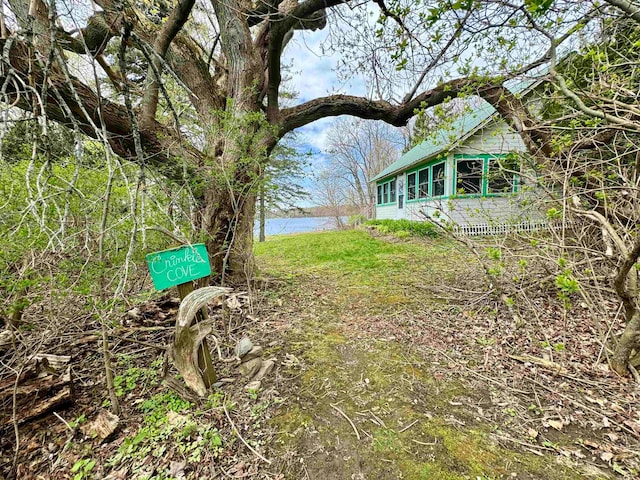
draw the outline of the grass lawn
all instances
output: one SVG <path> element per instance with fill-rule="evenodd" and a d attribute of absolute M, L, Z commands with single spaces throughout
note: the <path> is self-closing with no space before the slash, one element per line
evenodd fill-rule
<path fill-rule="evenodd" d="M 412 240 L 373 237 L 365 230 L 352 230 L 271 237 L 254 248 L 262 277 L 274 279 L 269 289 L 276 298 L 273 315 L 284 328 L 284 344 L 273 353 L 292 355 L 278 389 L 288 399 L 272 420 L 278 432 L 274 455 L 289 478 L 334 479 L 492 479 L 497 478 L 560 479 L 583 478 L 580 467 L 553 454 L 546 456 L 544 446 L 532 452 L 513 443 L 499 443 L 494 436 L 508 430 L 512 415 L 496 405 L 499 387 L 465 376 L 449 357 L 447 344 L 442 344 L 443 356 L 419 344 L 443 337 L 442 326 L 457 321 L 457 314 L 446 316 L 451 307 L 435 300 L 430 289 L 443 283 L 456 284 L 461 276 L 480 275 L 470 256 L 460 251 L 456 245 L 444 239 Z"/>

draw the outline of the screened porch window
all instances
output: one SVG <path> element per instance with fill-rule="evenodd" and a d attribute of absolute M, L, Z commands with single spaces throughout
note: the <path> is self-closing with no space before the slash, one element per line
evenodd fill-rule
<path fill-rule="evenodd" d="M 445 166 L 444 162 L 432 166 L 432 196 L 434 197 L 443 196 L 445 192 Z"/>
<path fill-rule="evenodd" d="M 389 185 L 390 184 L 386 183 L 384 184 L 383 185 L 383 203 L 385 204 L 389 203 Z"/>
<path fill-rule="evenodd" d="M 378 185 L 377 188 L 377 204 L 379 204 L 379 205 L 383 203 L 382 194 L 382 185 Z"/>
<path fill-rule="evenodd" d="M 429 168 L 425 168 L 427 169 L 420 170 L 418 174 L 418 179 L 419 183 L 418 188 L 418 198 L 427 198 L 429 194 L 428 192 L 429 184 Z"/>
<path fill-rule="evenodd" d="M 414 200 L 416 197 L 416 172 L 407 175 L 407 200 Z"/>
<path fill-rule="evenodd" d="M 487 178 L 487 193 L 513 193 L 515 186 L 515 176 L 514 172 L 517 168 L 516 162 L 507 162 L 507 158 L 499 159 L 495 158 L 488 161 Z"/>
<path fill-rule="evenodd" d="M 456 166 L 456 193 L 461 194 L 482 194 L 483 165 L 483 159 L 458 159 Z"/>
<path fill-rule="evenodd" d="M 389 183 L 389 189 L 390 197 L 389 199 L 390 203 L 395 203 L 396 199 L 396 180 L 391 180 Z"/>

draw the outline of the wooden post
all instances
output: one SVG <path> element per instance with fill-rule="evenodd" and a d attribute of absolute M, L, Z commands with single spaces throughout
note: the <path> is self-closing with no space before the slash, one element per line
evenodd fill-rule
<path fill-rule="evenodd" d="M 209 388 L 216 382 L 217 378 L 206 339 L 203 339 L 202 343 L 198 352 L 198 365 L 201 371 L 203 380 L 206 387 Z M 178 292 L 181 300 L 194 290 L 194 286 L 192 281 L 190 281 L 185 283 L 177 285 Z M 196 321 L 203 321 L 209 316 L 205 306 L 198 313 L 196 317 Z"/>

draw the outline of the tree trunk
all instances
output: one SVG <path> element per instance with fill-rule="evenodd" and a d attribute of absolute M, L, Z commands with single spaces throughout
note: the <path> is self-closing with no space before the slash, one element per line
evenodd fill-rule
<path fill-rule="evenodd" d="M 255 210 L 255 194 L 251 192 L 243 194 L 233 194 L 211 185 L 205 193 L 200 228 L 205 240 L 211 263 L 212 275 L 221 285 L 234 284 L 243 284 L 250 280 L 253 274 L 253 229 Z"/>
<path fill-rule="evenodd" d="M 640 310 L 636 309 L 630 320 L 628 322 L 615 350 L 611 359 L 611 366 L 614 371 L 623 376 L 628 374 L 628 370 L 629 360 L 634 349 L 637 349 L 640 344 Z"/>
<path fill-rule="evenodd" d="M 264 193 L 264 184 L 261 184 L 260 188 L 259 213 L 259 242 L 265 242 L 265 231 L 266 215 Z"/>

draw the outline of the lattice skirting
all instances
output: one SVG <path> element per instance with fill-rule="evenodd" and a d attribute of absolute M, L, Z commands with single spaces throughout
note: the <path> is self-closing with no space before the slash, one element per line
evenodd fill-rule
<path fill-rule="evenodd" d="M 453 231 L 457 234 L 465 236 L 485 236 L 502 235 L 510 233 L 531 232 L 543 230 L 562 228 L 562 224 L 551 223 L 544 221 L 524 221 L 519 223 L 503 224 L 475 224 L 477 225 L 467 224 L 457 225 L 453 226 Z"/>

